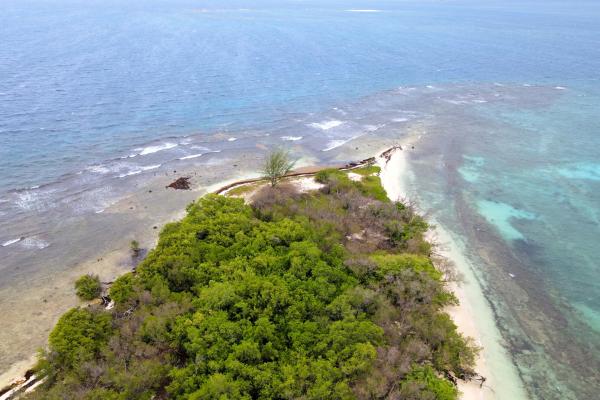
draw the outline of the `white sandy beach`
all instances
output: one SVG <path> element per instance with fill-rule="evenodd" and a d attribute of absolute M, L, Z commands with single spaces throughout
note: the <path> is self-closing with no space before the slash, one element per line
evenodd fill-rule
<path fill-rule="evenodd" d="M 473 267 L 465 256 L 461 246 L 446 229 L 430 218 L 429 222 L 434 227 L 430 232 L 429 239 L 437 245 L 436 253 L 453 264 L 460 278 L 460 282 L 452 282 L 451 287 L 460 302 L 460 306 L 452 307 L 447 310 L 457 325 L 460 332 L 466 336 L 471 337 L 482 349 L 477 361 L 476 371 L 487 379 L 482 386 L 477 382 L 459 382 L 459 389 L 464 400 L 513 399 L 527 399 L 520 379 L 507 351 L 502 345 L 502 339 L 495 323 L 492 311 L 483 295 L 481 288 L 473 272 Z M 404 200 L 410 198 L 406 184 L 408 180 L 409 169 L 408 152 L 411 145 L 411 141 L 405 141 L 402 146 L 403 150 L 398 149 L 394 151 L 389 161 L 379 155 L 376 162 L 381 168 L 380 179 L 391 200 Z"/>

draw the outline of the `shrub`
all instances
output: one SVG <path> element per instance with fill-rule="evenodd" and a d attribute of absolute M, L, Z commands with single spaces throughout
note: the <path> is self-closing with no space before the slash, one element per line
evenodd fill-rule
<path fill-rule="evenodd" d="M 101 293 L 102 289 L 100 280 L 98 275 L 88 274 L 79 278 L 75 283 L 75 287 L 78 298 L 79 297 L 83 300 L 92 300 L 99 297 Z"/>
<path fill-rule="evenodd" d="M 133 257 L 137 257 L 139 254 L 141 250 L 139 243 L 137 240 L 132 240 L 130 243 L 130 249 Z"/>
<path fill-rule="evenodd" d="M 379 166 L 373 165 L 368 165 L 363 167 L 352 169 L 351 172 L 361 175 L 365 176 L 372 175 L 377 175 L 381 172 L 381 168 Z"/>
<path fill-rule="evenodd" d="M 441 400 L 456 400 L 458 397 L 458 390 L 452 383 L 445 379 L 438 377 L 433 369 L 428 366 L 423 367 L 416 367 L 410 372 L 402 383 L 400 392 L 403 399 L 412 400 L 430 399 Z"/>
<path fill-rule="evenodd" d="M 111 299 L 115 301 L 116 304 L 122 304 L 131 298 L 134 293 L 133 279 L 133 275 L 131 273 L 127 273 L 116 279 L 111 286 L 109 291 L 109 295 Z"/>
<path fill-rule="evenodd" d="M 382 187 L 380 179 L 378 176 L 368 175 L 363 178 L 360 182 L 355 182 L 359 188 L 359 189 L 364 195 L 383 202 L 388 202 L 390 201 L 384 188 Z"/>
<path fill-rule="evenodd" d="M 300 197 L 300 194 L 295 186 L 283 183 L 276 188 L 270 186 L 266 186 L 262 188 L 253 196 L 252 201 L 254 209 L 266 213 L 273 210 L 274 206 L 284 206 Z"/>
<path fill-rule="evenodd" d="M 69 369 L 81 366 L 83 362 L 90 361 L 96 356 L 105 345 L 112 332 L 111 325 L 111 315 L 105 312 L 79 308 L 73 308 L 61 317 L 49 336 L 49 347 L 53 363 L 61 369 Z"/>

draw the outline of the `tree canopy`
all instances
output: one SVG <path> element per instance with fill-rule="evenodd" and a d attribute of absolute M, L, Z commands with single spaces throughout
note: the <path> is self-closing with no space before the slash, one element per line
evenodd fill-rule
<path fill-rule="evenodd" d="M 378 176 L 358 183 L 331 171 L 318 177 L 325 185 L 321 192 L 303 193 L 283 190 L 279 196 L 259 193 L 251 206 L 238 199 L 208 194 L 188 207 L 185 219 L 164 226 L 157 245 L 140 264 L 136 273 L 123 275 L 111 286 L 110 295 L 117 305 L 110 312 L 100 308 L 73 309 L 63 316 L 50 335 L 49 349 L 38 365 L 38 373 L 49 378 L 30 398 L 69 399 L 391 399 L 457 399 L 457 389 L 446 377 L 470 377 L 476 349 L 459 334 L 443 307 L 457 302 L 429 258 L 430 248 L 422 237 L 428 225 L 409 208 L 382 198 Z"/>
<path fill-rule="evenodd" d="M 80 277 L 75 283 L 75 287 L 77 295 L 83 300 L 92 300 L 99 297 L 101 295 L 102 289 L 101 283 L 99 277 L 96 275 L 88 274 Z"/>

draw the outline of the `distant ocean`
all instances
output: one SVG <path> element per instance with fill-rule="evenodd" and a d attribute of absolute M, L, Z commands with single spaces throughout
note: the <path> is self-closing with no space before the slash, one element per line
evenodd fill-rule
<path fill-rule="evenodd" d="M 541 399 L 588 399 L 600 392 L 600 3 L 596 1 L 208 1 L 141 1 L 3 0 L 0 8 L 0 313 L 10 312 L 15 299 L 2 292 L 38 274 L 62 271 L 59 265 L 71 242 L 65 239 L 74 225 L 92 234 L 106 209 L 156 177 L 184 169 L 210 171 L 212 165 L 232 165 L 239 156 L 277 145 L 291 148 L 320 163 L 340 159 L 340 151 L 352 145 L 352 139 L 369 136 L 387 138 L 422 135 L 424 143 L 411 154 L 413 193 L 422 206 L 464 241 L 471 257 L 481 268 L 478 275 L 530 396 Z M 5 366 L 19 358 L 8 343 L 0 348 L 0 360 Z M 100 233 L 107 244 L 114 231 Z"/>

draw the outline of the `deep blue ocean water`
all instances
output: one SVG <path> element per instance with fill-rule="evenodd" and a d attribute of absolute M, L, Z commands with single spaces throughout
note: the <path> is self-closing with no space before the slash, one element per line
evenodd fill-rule
<path fill-rule="evenodd" d="M 452 197 L 465 217 L 448 216 L 447 222 L 468 238 L 466 227 L 479 215 L 494 231 L 519 265 L 535 275 L 561 304 L 543 329 L 561 330 L 556 321 L 576 320 L 574 327 L 583 337 L 593 337 L 588 360 L 574 359 L 567 368 L 577 372 L 577 363 L 598 364 L 598 345 L 593 332 L 600 331 L 600 247 L 598 243 L 600 219 L 600 3 L 595 1 L 123 1 L 83 1 L 3 0 L 0 4 L 0 240 L 0 255 L 25 247 L 42 252 L 53 241 L 43 235 L 62 213 L 97 213 L 126 191 L 125 181 L 142 178 L 189 160 L 202 161 L 201 154 L 244 146 L 269 133 L 283 144 L 311 139 L 310 148 L 319 155 L 357 135 L 417 117 L 435 119 L 439 132 L 453 132 L 439 139 L 457 154 L 455 176 L 461 184 L 448 191 L 442 182 L 448 176 L 430 175 L 437 186 L 421 188 L 430 204 Z M 412 109 L 394 109 L 387 91 L 406 86 L 425 94 L 427 87 L 448 88 L 464 84 L 463 96 L 475 96 L 480 89 L 490 98 L 493 85 L 521 89 L 498 93 L 506 102 L 470 103 L 469 111 L 427 108 L 427 104 L 412 104 Z M 545 343 L 519 350 L 522 374 L 541 367 L 522 352 L 544 352 L 545 346 L 558 347 L 562 341 L 534 339 Z M 50 209 L 55 210 L 28 240 L 13 241 L 33 234 L 21 228 Z M 505 319 L 506 330 L 529 336 L 527 329 L 511 329 L 520 322 Z M 541 396 L 534 380 L 527 380 L 531 393 Z M 10 265 L 0 263 L 0 273 L 9 276 Z M 586 372 L 593 388 L 600 378 Z M 524 85 L 543 89 L 523 92 Z M 401 126 L 384 134 L 403 133 Z M 459 125 L 450 115 L 460 115 Z"/>

